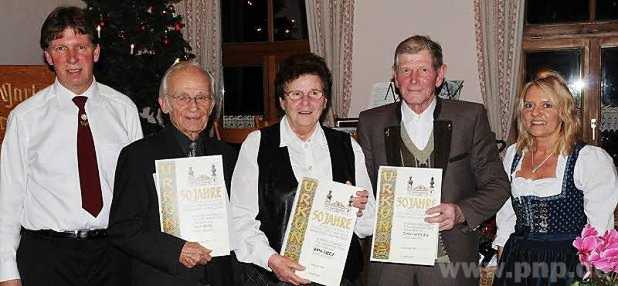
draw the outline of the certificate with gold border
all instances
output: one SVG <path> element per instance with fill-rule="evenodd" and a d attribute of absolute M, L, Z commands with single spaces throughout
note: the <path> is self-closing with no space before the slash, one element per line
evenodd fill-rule
<path fill-rule="evenodd" d="M 156 172 L 153 177 L 155 178 L 159 205 L 161 228 L 163 232 L 173 235 L 188 241 L 194 241 L 211 250 L 210 256 L 224 256 L 230 254 L 230 243 L 228 221 L 228 197 L 223 173 L 222 160 L 220 155 L 208 156 L 160 160 L 155 161 Z"/>
<path fill-rule="evenodd" d="M 303 178 L 299 184 L 292 208 L 292 213 L 288 222 L 282 247 L 281 254 L 290 258 L 306 268 L 305 270 L 295 272 L 298 276 L 323 285 L 340 285 L 341 280 L 348 253 L 349 247 L 356 221 L 356 214 L 358 209 L 351 205 L 356 192 L 363 190 L 357 187 L 330 181 L 325 182 L 310 178 Z"/>
<path fill-rule="evenodd" d="M 394 167 L 381 166 L 379 170 L 377 194 L 377 210 L 371 250 L 370 261 L 425 265 L 434 265 L 438 252 L 439 230 L 438 224 L 432 224 L 424 222 L 426 210 L 440 203 L 441 195 L 442 169 L 428 168 Z"/>

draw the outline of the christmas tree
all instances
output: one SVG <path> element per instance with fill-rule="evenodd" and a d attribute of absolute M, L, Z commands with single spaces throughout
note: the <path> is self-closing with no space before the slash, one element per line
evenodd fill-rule
<path fill-rule="evenodd" d="M 123 1 L 103 0 L 83 0 L 87 5 L 87 13 L 94 20 L 101 47 L 101 56 L 95 68 L 95 74 L 97 81 L 106 84 L 130 97 L 136 104 L 141 114 L 144 133 L 148 134 L 157 131 L 160 127 L 157 118 L 159 118 L 157 98 L 160 81 L 167 68 L 178 60 L 185 60 L 193 58 L 189 44 L 184 40 L 181 31 L 183 27 L 181 16 L 176 15 L 172 1 L 142 0 L 127 0 Z"/>

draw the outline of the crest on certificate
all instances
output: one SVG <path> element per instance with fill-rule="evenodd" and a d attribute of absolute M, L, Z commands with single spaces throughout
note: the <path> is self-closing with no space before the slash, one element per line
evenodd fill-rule
<path fill-rule="evenodd" d="M 353 198 L 352 194 L 347 201 L 338 201 L 333 199 L 332 190 L 329 190 L 324 202 L 324 209 L 333 213 L 346 214 L 350 212 L 352 209 Z"/>
<path fill-rule="evenodd" d="M 205 172 L 201 174 L 196 174 L 196 173 L 192 166 L 188 168 L 187 173 L 187 181 L 190 187 L 203 186 L 208 186 L 216 184 L 217 180 L 217 167 L 212 163 L 209 172 Z"/>
<path fill-rule="evenodd" d="M 428 182 L 422 182 L 421 180 L 417 179 L 415 180 L 413 176 L 409 176 L 407 186 L 407 191 L 409 195 L 420 196 L 430 196 L 435 190 L 435 183 L 434 176 L 433 178 L 432 176 Z"/>

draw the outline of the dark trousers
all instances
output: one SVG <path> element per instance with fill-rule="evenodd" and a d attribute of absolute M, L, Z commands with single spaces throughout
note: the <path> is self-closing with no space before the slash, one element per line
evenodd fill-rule
<path fill-rule="evenodd" d="M 46 237 L 22 230 L 20 243 L 17 253 L 17 263 L 23 286 L 116 286 L 129 285 L 129 278 L 130 268 L 127 256 L 112 246 L 106 238 L 87 239 L 55 238 Z"/>
<path fill-rule="evenodd" d="M 435 266 L 412 265 L 389 263 L 370 262 L 368 274 L 368 286 L 479 286 L 479 269 L 477 263 L 464 263 L 438 264 Z"/>

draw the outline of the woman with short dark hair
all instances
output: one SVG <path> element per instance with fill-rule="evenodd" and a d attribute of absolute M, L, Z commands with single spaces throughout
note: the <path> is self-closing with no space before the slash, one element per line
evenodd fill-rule
<path fill-rule="evenodd" d="M 360 285 L 360 274 L 362 259 L 358 238 L 372 234 L 375 203 L 361 148 L 350 135 L 322 126 L 319 121 L 329 101 L 332 82 L 332 77 L 323 59 L 313 54 L 291 56 L 281 63 L 276 79 L 276 90 L 281 109 L 286 113 L 280 123 L 251 133 L 243 143 L 232 180 L 231 203 L 234 247 L 238 260 L 243 262 L 244 273 L 242 279 L 245 285 L 296 285 L 310 283 L 294 274 L 303 267 L 287 257 L 279 255 L 298 183 L 302 177 L 310 177 L 326 181 L 348 182 L 366 189 L 356 194 L 352 204 L 365 212 L 360 213 L 351 242 L 341 285 Z"/>

